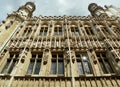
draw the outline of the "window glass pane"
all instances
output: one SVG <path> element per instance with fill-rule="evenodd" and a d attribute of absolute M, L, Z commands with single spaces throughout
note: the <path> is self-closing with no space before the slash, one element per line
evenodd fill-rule
<path fill-rule="evenodd" d="M 57 55 L 53 54 L 55 55 L 52 55 L 52 58 L 57 58 Z"/>
<path fill-rule="evenodd" d="M 59 61 L 58 64 L 58 74 L 64 74 L 64 69 L 63 62 Z"/>
<path fill-rule="evenodd" d="M 39 34 L 39 35 L 43 35 L 43 30 L 41 30 Z"/>
<path fill-rule="evenodd" d="M 12 62 L 12 63 L 8 71 L 9 75 L 11 73 L 14 67 L 15 63 L 16 62 Z"/>
<path fill-rule="evenodd" d="M 19 58 L 19 54 L 15 54 L 17 55 L 14 57 Z"/>
<path fill-rule="evenodd" d="M 41 63 L 40 61 L 37 61 L 36 66 L 34 72 L 34 74 L 39 74 L 40 71 Z"/>
<path fill-rule="evenodd" d="M 14 56 L 14 54 L 10 54 L 10 58 L 13 58 Z"/>
<path fill-rule="evenodd" d="M 79 31 L 78 30 L 74 30 L 76 31 L 74 32 L 77 37 L 79 35 Z"/>
<path fill-rule="evenodd" d="M 90 31 L 93 36 L 94 34 L 91 28 L 90 27 Z"/>
<path fill-rule="evenodd" d="M 81 62 L 77 62 L 79 74 L 83 74 L 83 70 Z"/>
<path fill-rule="evenodd" d="M 34 62 L 35 61 L 31 61 L 28 68 L 27 73 L 27 74 L 31 74 L 33 70 Z"/>
<path fill-rule="evenodd" d="M 59 35 L 62 35 L 62 30 L 59 30 Z"/>
<path fill-rule="evenodd" d="M 99 61 L 101 67 L 104 73 L 107 73 L 107 71 L 102 61 Z"/>
<path fill-rule="evenodd" d="M 83 61 L 89 61 L 88 58 L 88 57 L 87 53 L 82 53 L 82 57 Z"/>
<path fill-rule="evenodd" d="M 44 36 L 48 35 L 47 34 L 47 30 L 44 31 Z"/>
<path fill-rule="evenodd" d="M 92 73 L 90 68 L 90 64 L 87 53 L 82 53 L 82 58 L 84 66 L 85 73 L 90 74 Z"/>
<path fill-rule="evenodd" d="M 52 61 L 51 70 L 50 74 L 51 73 L 52 74 L 56 74 L 56 62 L 54 61 Z"/>
<path fill-rule="evenodd" d="M 39 53 L 38 58 L 42 58 L 42 54 L 40 54 Z"/>
<path fill-rule="evenodd" d="M 91 71 L 89 66 L 89 62 L 84 62 L 84 65 L 85 69 L 84 67 L 85 73 L 90 74 L 91 74 Z"/>
<path fill-rule="evenodd" d="M 76 57 L 78 59 L 80 59 L 80 55 L 77 54 Z"/>
<path fill-rule="evenodd" d="M 109 62 L 107 61 L 105 61 L 106 66 L 108 69 L 110 73 L 114 73 L 114 72 Z"/>
<path fill-rule="evenodd" d="M 36 54 L 32 54 L 32 58 L 36 58 Z"/>
<path fill-rule="evenodd" d="M 58 35 L 58 34 L 57 30 L 54 30 L 54 35 Z"/>
<path fill-rule="evenodd" d="M 62 54 L 58 54 L 58 58 L 62 59 L 63 57 L 63 55 Z"/>
<path fill-rule="evenodd" d="M 1 72 L 1 73 L 5 73 L 10 63 L 10 61 L 7 61 L 4 67 Z"/>
<path fill-rule="evenodd" d="M 90 30 L 86 29 L 86 33 L 89 35 L 90 35 L 89 31 Z"/>
<path fill-rule="evenodd" d="M 76 35 L 75 34 L 73 30 L 71 31 L 72 35 Z"/>

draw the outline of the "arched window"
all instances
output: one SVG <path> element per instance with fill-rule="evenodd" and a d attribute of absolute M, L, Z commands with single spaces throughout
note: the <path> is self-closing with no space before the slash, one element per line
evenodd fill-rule
<path fill-rule="evenodd" d="M 79 36 L 80 34 L 78 27 L 76 24 L 71 24 L 70 27 L 72 35 Z"/>
<path fill-rule="evenodd" d="M 48 25 L 49 24 L 45 23 L 41 25 L 41 27 L 39 35 L 42 36 L 47 36 L 48 32 Z"/>
<path fill-rule="evenodd" d="M 62 27 L 60 23 L 56 23 L 54 29 L 54 34 L 55 36 L 60 35 L 62 35 L 63 32 Z"/>

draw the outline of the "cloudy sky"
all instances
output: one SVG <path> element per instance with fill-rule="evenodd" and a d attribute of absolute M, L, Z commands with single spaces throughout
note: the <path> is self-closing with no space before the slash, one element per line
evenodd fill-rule
<path fill-rule="evenodd" d="M 88 10 L 88 6 L 89 4 L 95 2 L 93 3 L 97 3 L 97 4 L 102 6 L 107 5 L 113 5 L 120 8 L 120 0 L 0 0 L 0 21 L 4 20 L 6 18 L 7 14 L 13 13 L 12 12 L 17 10 L 19 7 L 20 6 L 25 4 L 26 2 L 31 1 L 35 3 L 36 5 L 36 9 L 34 13 L 35 16 L 43 15 L 44 16 L 52 16 L 56 15 L 57 16 L 66 15 L 85 16 L 90 14 Z"/>

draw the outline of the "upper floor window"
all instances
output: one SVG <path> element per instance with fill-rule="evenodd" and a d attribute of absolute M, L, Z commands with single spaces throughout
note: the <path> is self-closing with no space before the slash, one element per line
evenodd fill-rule
<path fill-rule="evenodd" d="M 54 34 L 55 36 L 60 35 L 62 35 L 62 27 L 60 26 L 56 26 L 54 29 Z"/>
<path fill-rule="evenodd" d="M 111 26 L 113 31 L 118 35 L 120 34 L 120 30 L 119 27 L 118 27 L 114 25 Z"/>
<path fill-rule="evenodd" d="M 79 36 L 80 34 L 78 27 L 74 26 L 71 26 L 71 31 L 72 35 Z"/>
<path fill-rule="evenodd" d="M 48 27 L 41 27 L 39 35 L 43 36 L 47 36 L 48 31 Z"/>
<path fill-rule="evenodd" d="M 93 31 L 92 31 L 91 27 L 87 27 L 89 26 L 85 27 L 85 30 L 88 35 L 94 35 Z"/>
<path fill-rule="evenodd" d="M 10 74 L 11 74 L 12 71 L 15 66 L 15 65 L 19 59 L 19 54 L 15 53 L 10 53 L 9 57 L 6 62 L 1 72 L 3 75 L 3 73 Z"/>
<path fill-rule="evenodd" d="M 96 52 L 96 55 L 98 59 L 100 65 L 103 72 L 103 73 L 107 74 L 110 73 L 114 73 L 113 69 L 107 57 L 106 56 L 105 52 Z"/>
<path fill-rule="evenodd" d="M 52 53 L 52 58 L 51 69 L 50 74 L 55 75 L 63 75 L 64 73 L 64 67 L 63 54 L 59 53 Z"/>
<path fill-rule="evenodd" d="M 101 25 L 101 29 L 105 35 L 109 35 L 110 33 L 106 27 L 102 26 Z"/>
<path fill-rule="evenodd" d="M 34 74 L 38 75 L 40 72 L 41 64 L 42 58 L 42 54 L 40 53 L 34 53 L 33 52 L 32 57 L 30 60 L 29 66 L 28 67 L 27 74 Z"/>
<path fill-rule="evenodd" d="M 79 74 L 92 74 L 92 70 L 90 62 L 88 57 L 87 52 L 79 52 L 81 53 L 76 53 L 76 59 L 77 61 Z"/>

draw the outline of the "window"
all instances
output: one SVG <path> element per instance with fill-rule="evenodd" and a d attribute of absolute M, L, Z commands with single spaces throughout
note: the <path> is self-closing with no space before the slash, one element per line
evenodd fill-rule
<path fill-rule="evenodd" d="M 89 35 L 94 35 L 93 31 L 92 31 L 91 27 L 85 27 L 86 33 Z"/>
<path fill-rule="evenodd" d="M 112 26 L 112 30 L 118 35 L 120 35 L 120 31 L 119 27 L 116 26 Z"/>
<path fill-rule="evenodd" d="M 106 59 L 106 55 L 105 52 L 96 52 L 96 55 L 98 59 L 99 63 L 104 74 L 113 73 L 114 73 L 114 72 L 108 59 L 107 57 Z"/>
<path fill-rule="evenodd" d="M 42 36 L 47 36 L 48 28 L 49 27 L 41 27 L 41 29 L 39 35 Z"/>
<path fill-rule="evenodd" d="M 110 33 L 106 27 L 102 26 L 101 29 L 105 35 L 109 35 Z"/>
<path fill-rule="evenodd" d="M 7 73 L 7 74 L 11 74 L 12 71 L 15 66 L 15 65 L 19 59 L 19 54 L 15 53 L 10 53 L 9 57 L 6 62 L 1 72 L 2 74 Z"/>
<path fill-rule="evenodd" d="M 28 26 L 30 27 L 26 27 L 26 28 L 22 34 L 22 36 L 24 36 L 29 37 L 29 36 L 31 33 L 32 28 L 31 30 L 32 26 Z"/>
<path fill-rule="evenodd" d="M 71 31 L 72 35 L 73 35 L 77 36 L 81 34 L 80 33 L 78 29 L 78 27 L 71 27 Z"/>
<path fill-rule="evenodd" d="M 55 37 L 57 35 L 62 35 L 62 27 L 55 27 L 54 32 Z"/>
<path fill-rule="evenodd" d="M 30 58 L 30 62 L 27 72 L 27 74 L 34 74 L 38 75 L 40 71 L 42 58 L 42 54 L 40 53 L 33 53 L 32 56 L 31 60 Z"/>
<path fill-rule="evenodd" d="M 64 65 L 63 58 L 63 54 L 59 53 L 52 53 L 52 58 L 51 69 L 50 74 L 55 75 L 63 75 L 64 73 Z"/>
<path fill-rule="evenodd" d="M 82 52 L 80 53 L 76 53 L 76 57 L 78 68 L 79 74 L 92 74 L 92 70 L 88 56 L 86 52 Z"/>

